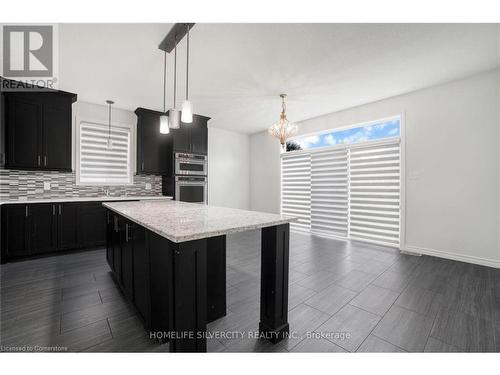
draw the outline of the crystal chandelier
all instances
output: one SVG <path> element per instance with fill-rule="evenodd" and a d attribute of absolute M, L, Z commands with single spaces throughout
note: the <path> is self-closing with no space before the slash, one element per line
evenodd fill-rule
<path fill-rule="evenodd" d="M 290 137 L 297 133 L 298 127 L 297 125 L 289 122 L 286 116 L 286 104 L 285 102 L 286 94 L 279 94 L 282 99 L 282 109 L 279 122 L 271 126 L 268 131 L 273 136 L 279 139 L 281 146 L 281 151 L 286 153 L 286 140 Z"/>

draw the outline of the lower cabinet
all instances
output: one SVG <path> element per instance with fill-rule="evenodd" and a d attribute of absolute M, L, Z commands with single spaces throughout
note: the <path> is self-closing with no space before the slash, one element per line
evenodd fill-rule
<path fill-rule="evenodd" d="M 34 255 L 53 252 L 57 250 L 58 246 L 57 239 L 58 226 L 56 214 L 56 204 L 46 203 L 48 204 L 32 204 L 30 212 L 31 230 L 29 234 L 31 237 L 30 241 L 32 254 Z"/>
<path fill-rule="evenodd" d="M 113 212 L 108 210 L 107 215 L 107 261 L 113 271 L 115 279 L 129 301 L 132 302 L 142 319 L 147 330 L 155 332 L 163 332 L 168 331 L 169 323 L 169 301 L 173 292 L 171 279 L 173 263 L 173 248 L 170 241 L 144 228 Z M 207 254 L 207 321 L 210 322 L 226 315 L 226 236 L 220 236 L 207 239 L 207 245 L 210 250 Z"/>
<path fill-rule="evenodd" d="M 91 247 L 104 246 L 106 242 L 106 211 L 100 202 L 87 202 L 83 203 L 80 203 L 78 209 L 78 241 L 81 247 Z"/>
<path fill-rule="evenodd" d="M 69 202 L 65 203 L 41 203 L 19 204 L 6 204 L 1 206 L 1 261 L 3 262 L 13 259 L 20 259 L 26 257 L 52 253 L 59 251 L 104 246 L 106 242 L 106 212 L 100 202 Z"/>

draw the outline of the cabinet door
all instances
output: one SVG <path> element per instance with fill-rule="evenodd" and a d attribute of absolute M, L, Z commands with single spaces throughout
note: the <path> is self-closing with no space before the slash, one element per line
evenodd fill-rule
<path fill-rule="evenodd" d="M 42 204 L 31 204 L 30 207 L 31 233 L 31 249 L 33 254 L 41 254 L 55 251 L 57 248 L 57 229 L 56 208 L 57 204 L 44 203 Z"/>
<path fill-rule="evenodd" d="M 134 303 L 136 307 L 146 324 L 146 328 L 149 329 L 150 325 L 150 300 L 149 277 L 149 253 L 146 244 L 146 231 L 143 227 L 135 226 L 133 236 L 134 236 L 133 257 L 133 275 Z"/>
<path fill-rule="evenodd" d="M 106 217 L 107 224 L 106 243 L 106 254 L 107 262 L 109 266 L 113 271 L 114 269 L 114 263 L 113 265 L 114 257 L 114 233 L 113 216 L 111 212 L 107 210 Z"/>
<path fill-rule="evenodd" d="M 5 166 L 6 158 L 5 149 L 6 145 L 5 138 L 6 134 L 5 127 L 5 111 L 1 110 L 0 111 L 0 167 L 4 167 Z M 4 109 L 5 107 L 5 94 L 1 93 L 0 94 L 0 109 Z M 0 80 L 0 85 L 1 83 L 1 78 Z"/>
<path fill-rule="evenodd" d="M 7 258 L 12 258 L 30 255 L 29 238 L 29 234 L 30 232 L 28 227 L 29 221 L 29 205 L 15 204 L 13 205 L 6 205 L 2 207 L 2 223 L 1 228 L 2 234 L 2 252 L 6 252 L 2 255 L 2 259 Z"/>
<path fill-rule="evenodd" d="M 137 172 L 142 173 L 167 174 L 169 165 L 168 164 L 171 159 L 171 154 L 169 160 L 171 138 L 171 134 L 161 134 L 159 131 L 160 113 L 152 111 L 142 110 L 136 112 L 138 117 L 137 130 Z"/>
<path fill-rule="evenodd" d="M 208 131 L 206 122 L 203 118 L 195 117 L 191 128 L 191 152 L 198 154 L 207 154 L 207 149 Z"/>
<path fill-rule="evenodd" d="M 7 117 L 6 130 L 8 142 L 6 146 L 8 154 L 6 165 L 10 168 L 37 168 L 41 166 L 41 157 L 39 139 L 38 135 L 41 130 L 41 104 L 34 100 L 30 100 L 30 96 L 22 96 L 18 94 L 11 94 L 6 97 L 6 115 Z"/>
<path fill-rule="evenodd" d="M 114 231 L 113 238 L 113 268 L 117 281 L 121 283 L 122 274 L 121 249 L 121 242 L 120 223 L 121 221 L 117 215 L 113 215 L 113 227 Z"/>
<path fill-rule="evenodd" d="M 78 242 L 80 247 L 84 248 L 102 246 L 106 245 L 106 211 L 100 202 L 96 203 L 92 202 L 93 203 L 83 203 L 79 204 L 78 221 Z"/>
<path fill-rule="evenodd" d="M 176 152 L 184 152 L 188 153 L 191 152 L 191 132 L 190 127 L 191 129 L 192 124 L 187 124 L 181 123 L 180 129 L 175 129 L 171 130 L 172 135 L 173 139 L 173 150 Z"/>
<path fill-rule="evenodd" d="M 65 106 L 58 106 L 50 104 L 44 104 L 43 109 L 43 126 L 42 131 L 43 135 L 42 162 L 43 168 L 54 170 L 71 170 L 72 144 L 71 133 L 71 118 L 70 103 Z"/>
<path fill-rule="evenodd" d="M 133 300 L 133 232 L 133 226 L 130 221 L 123 220 L 121 223 L 120 229 L 122 241 L 121 242 L 121 279 L 123 288 L 126 295 L 130 300 Z"/>
<path fill-rule="evenodd" d="M 58 203 L 57 205 L 58 227 L 58 250 L 74 249 L 78 247 L 77 226 L 78 204 L 72 203 Z"/>

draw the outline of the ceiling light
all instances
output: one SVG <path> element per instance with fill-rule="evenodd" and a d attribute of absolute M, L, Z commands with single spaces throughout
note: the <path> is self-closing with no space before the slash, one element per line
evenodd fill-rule
<path fill-rule="evenodd" d="M 279 122 L 271 126 L 268 130 L 271 135 L 279 139 L 281 146 L 281 151 L 284 152 L 286 151 L 286 140 L 290 137 L 297 133 L 298 129 L 297 125 L 289 122 L 286 116 L 286 104 L 285 102 L 286 94 L 279 94 L 282 99 L 282 109 Z"/>
<path fill-rule="evenodd" d="M 111 130 L 111 105 L 115 104 L 114 103 L 114 101 L 108 100 L 105 102 L 107 103 L 109 108 L 108 113 L 108 134 L 107 145 L 107 149 L 110 150 L 112 149 Z"/>
<path fill-rule="evenodd" d="M 189 101 L 189 95 L 188 97 L 189 89 L 189 24 L 187 24 L 186 50 L 187 50 L 186 65 L 186 92 L 185 101 L 183 102 L 182 109 L 181 121 L 184 123 L 192 123 L 193 119 L 193 106 L 191 101 Z"/>
<path fill-rule="evenodd" d="M 163 82 L 163 113 L 160 117 L 160 133 L 163 134 L 168 134 L 169 132 L 169 119 L 166 113 L 166 53 L 167 55 L 166 50 L 164 53 L 164 61 Z"/>

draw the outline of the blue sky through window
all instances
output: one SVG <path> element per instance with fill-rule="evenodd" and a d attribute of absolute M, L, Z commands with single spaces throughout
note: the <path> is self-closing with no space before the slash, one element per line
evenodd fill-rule
<path fill-rule="evenodd" d="M 314 148 L 346 144 L 353 144 L 368 141 L 400 136 L 400 119 L 396 118 L 373 123 L 369 125 L 356 127 L 343 130 L 332 131 L 323 133 L 296 138 L 287 142 L 287 151 L 302 150 Z"/>

